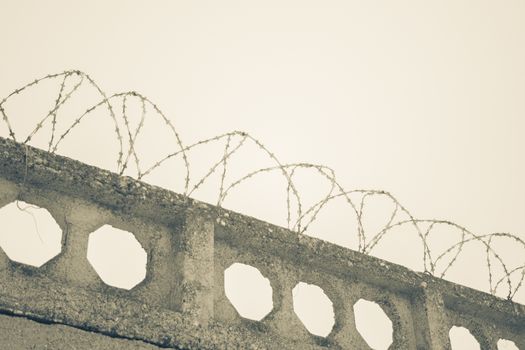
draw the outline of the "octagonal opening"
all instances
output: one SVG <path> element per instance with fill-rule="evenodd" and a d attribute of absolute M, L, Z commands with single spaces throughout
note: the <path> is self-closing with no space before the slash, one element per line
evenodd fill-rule
<path fill-rule="evenodd" d="M 234 263 L 224 271 L 224 286 L 226 296 L 231 303 L 240 315 L 245 318 L 258 321 L 262 320 L 273 308 L 272 288 L 268 279 L 264 277 L 258 269 L 252 266 L 239 263 Z"/>
<path fill-rule="evenodd" d="M 147 253 L 131 232 L 115 228 L 109 225 L 105 225 L 90 234 L 88 242 L 87 255 L 87 259 L 105 284 L 115 287 L 130 290 L 142 281 L 143 281 L 146 275 Z"/>
<path fill-rule="evenodd" d="M 353 306 L 356 328 L 367 344 L 372 348 L 376 350 L 387 350 L 393 342 L 393 326 L 392 322 L 381 307 L 381 306 L 374 302 L 363 299 L 359 299 Z"/>
<path fill-rule="evenodd" d="M 515 343 L 513 341 L 505 339 L 499 339 L 497 343 L 497 346 L 498 350 L 519 350 L 519 349 Z"/>
<path fill-rule="evenodd" d="M 449 336 L 451 344 L 451 348 L 454 350 L 480 350 L 480 344 L 467 328 L 454 326 L 449 330 Z"/>
<path fill-rule="evenodd" d="M 299 282 L 292 291 L 293 297 L 293 307 L 296 314 L 308 331 L 313 334 L 318 336 L 325 337 L 329 335 L 332 330 L 335 323 L 335 317 L 332 302 L 324 292 L 323 289 L 316 285 Z"/>
<path fill-rule="evenodd" d="M 13 261 L 36 267 L 40 267 L 47 262 L 56 256 L 61 252 L 62 230 L 49 211 L 38 206 L 21 201 L 15 201 L 0 208 L 0 221 L 1 225 L 0 236 L 0 246 L 9 258 Z"/>

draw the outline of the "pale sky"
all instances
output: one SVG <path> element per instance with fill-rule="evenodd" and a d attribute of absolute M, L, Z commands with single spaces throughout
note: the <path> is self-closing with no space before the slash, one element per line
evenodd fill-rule
<path fill-rule="evenodd" d="M 135 90 L 152 99 L 174 124 L 185 144 L 233 130 L 245 130 L 268 146 L 285 163 L 306 162 L 329 165 L 345 188 L 383 189 L 389 191 L 418 218 L 450 219 L 477 233 L 511 232 L 525 239 L 525 165 L 525 63 L 525 3 L 521 1 L 283 1 L 105 1 L 76 2 L 64 1 L 4 1 L 0 13 L 0 97 L 36 78 L 72 68 L 88 72 L 107 93 Z M 265 191 L 261 183 L 235 193 L 226 207 L 282 225 L 286 224 L 282 196 L 276 206 L 275 191 Z M 62 153 L 98 165 L 113 164 L 117 150 L 103 158 L 92 143 L 95 138 L 104 150 L 103 133 L 94 123 L 64 145 Z M 356 234 L 347 223 L 350 212 L 336 207 L 310 234 L 350 247 Z M 479 287 L 487 276 L 470 273 L 480 265 L 477 252 L 468 253 L 452 280 L 473 276 L 472 286 Z M 12 106 L 13 124 L 26 133 L 38 118 L 29 105 Z M 395 237 L 375 253 L 389 260 L 406 263 L 396 253 L 410 241 Z M 154 136 L 160 129 L 152 128 L 144 152 L 156 155 L 176 146 Z M 184 176 L 179 166 L 145 180 L 169 187 L 169 182 Z M 302 181 L 306 199 L 317 193 L 319 185 L 311 177 Z M 502 245 L 503 252 L 514 262 L 524 258 L 511 245 Z M 196 170 L 209 168 L 205 150 L 195 158 Z M 206 188 L 195 197 L 215 203 Z M 56 86 L 51 94 L 36 89 L 52 101 Z M 516 300 L 525 302 L 523 289 Z M 258 160 L 250 153 L 241 159 Z M 0 133 L 7 134 L 3 124 Z M 113 137 L 110 127 L 107 138 Z"/>

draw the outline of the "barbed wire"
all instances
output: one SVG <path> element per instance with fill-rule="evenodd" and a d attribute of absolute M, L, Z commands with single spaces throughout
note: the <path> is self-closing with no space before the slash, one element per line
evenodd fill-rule
<path fill-rule="evenodd" d="M 388 191 L 359 189 L 347 190 L 340 184 L 333 169 L 323 165 L 307 163 L 283 163 L 258 139 L 243 131 L 234 131 L 200 140 L 188 146 L 184 145 L 173 123 L 151 100 L 135 91 L 106 94 L 88 74 L 77 70 L 69 70 L 44 76 L 16 89 L 0 101 L 0 113 L 10 136 L 15 142 L 19 140 L 4 106 L 14 97 L 46 81 L 59 79 L 58 93 L 52 108 L 38 122 L 22 143 L 28 145 L 48 122 L 51 129 L 46 149 L 52 153 L 57 153 L 61 144 L 82 121 L 101 107 L 105 107 L 112 122 L 118 143 L 116 170 L 122 176 L 132 163 L 136 170 L 134 177 L 141 180 L 166 164 L 168 160 L 181 157 L 184 167 L 184 195 L 189 196 L 195 193 L 217 173 L 219 178 L 217 206 L 223 206 L 229 195 L 240 185 L 261 175 L 272 173 L 280 174 L 285 181 L 286 215 L 287 227 L 301 234 L 305 233 L 332 201 L 343 199 L 355 216 L 358 251 L 368 255 L 390 234 L 399 228 L 413 230 L 420 241 L 422 248 L 422 271 L 444 279 L 467 246 L 476 243 L 480 244 L 484 252 L 487 271 L 488 291 L 496 296 L 501 285 L 506 284 L 505 295 L 510 301 L 522 290 L 525 278 L 525 241 L 515 234 L 505 233 L 475 234 L 466 228 L 451 221 L 432 219 L 418 219 Z M 137 141 L 149 116 L 148 109 L 152 110 L 166 125 L 175 140 L 175 148 L 148 167 L 143 168 L 137 148 Z M 230 182 L 226 182 L 231 159 L 244 147 L 252 145 L 272 162 L 273 166 L 261 167 L 249 172 Z M 77 117 L 62 133 L 58 133 L 59 111 L 85 85 L 94 90 L 100 99 L 98 103 L 92 105 Z M 294 178 L 299 170 L 314 171 L 328 186 L 325 195 L 312 205 L 306 207 Z M 190 158 L 191 152 L 203 145 L 216 145 L 223 148 L 222 155 L 206 172 L 204 176 L 193 181 Z M 392 208 L 386 218 L 386 222 L 379 231 L 367 232 L 364 223 L 368 201 L 377 197 L 388 200 Z M 521 250 L 523 259 L 522 265 L 509 267 L 505 257 L 494 248 L 494 239 L 503 239 L 511 241 Z M 461 235 L 459 239 L 439 253 L 435 253 L 431 248 L 430 237 L 438 231 L 438 227 L 446 227 Z M 132 99 L 138 100 L 141 109 L 140 118 L 135 129 L 131 126 L 128 105 Z M 120 105 L 120 115 L 114 112 Z M 444 264 L 439 270 L 438 264 Z"/>

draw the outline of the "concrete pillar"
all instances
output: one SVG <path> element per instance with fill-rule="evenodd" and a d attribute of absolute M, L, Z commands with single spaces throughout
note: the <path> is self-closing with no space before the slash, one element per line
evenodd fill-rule
<path fill-rule="evenodd" d="M 178 274 L 175 289 L 178 310 L 191 319 L 194 325 L 206 325 L 213 317 L 214 258 L 214 219 L 212 214 L 194 207 L 188 209 L 185 218 L 181 234 L 179 238 L 176 261 Z"/>
<path fill-rule="evenodd" d="M 450 350 L 451 348 L 449 337 L 449 323 L 445 311 L 443 300 L 441 294 L 423 282 L 420 290 L 413 300 L 413 311 L 414 329 L 416 337 L 417 350 L 429 349 L 438 350 Z"/>

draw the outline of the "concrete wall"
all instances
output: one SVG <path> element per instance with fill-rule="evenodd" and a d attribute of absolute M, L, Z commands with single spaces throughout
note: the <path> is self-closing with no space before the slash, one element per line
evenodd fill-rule
<path fill-rule="evenodd" d="M 110 349 L 114 348 L 147 349 L 166 347 L 185 349 L 223 349 L 230 348 L 263 349 L 369 349 L 355 328 L 353 305 L 361 298 L 377 302 L 394 324 L 393 349 L 449 349 L 448 331 L 453 325 L 466 326 L 485 349 L 497 349 L 496 342 L 501 338 L 509 339 L 525 350 L 525 306 L 518 304 L 423 274 L 313 238 L 295 233 L 249 217 L 189 199 L 174 193 L 49 153 L 0 139 L 0 207 L 18 199 L 47 209 L 63 230 L 63 251 L 39 269 L 16 263 L 0 252 L 0 349 Z M 147 277 L 130 291 L 108 286 L 100 278 L 86 259 L 88 234 L 105 224 L 133 232 L 148 254 Z M 235 262 L 248 264 L 257 268 L 269 279 L 273 290 L 273 310 L 259 322 L 241 318 L 224 294 L 224 270 Z M 314 336 L 307 331 L 292 309 L 292 289 L 300 281 L 320 286 L 334 304 L 335 326 L 326 338 Z"/>

